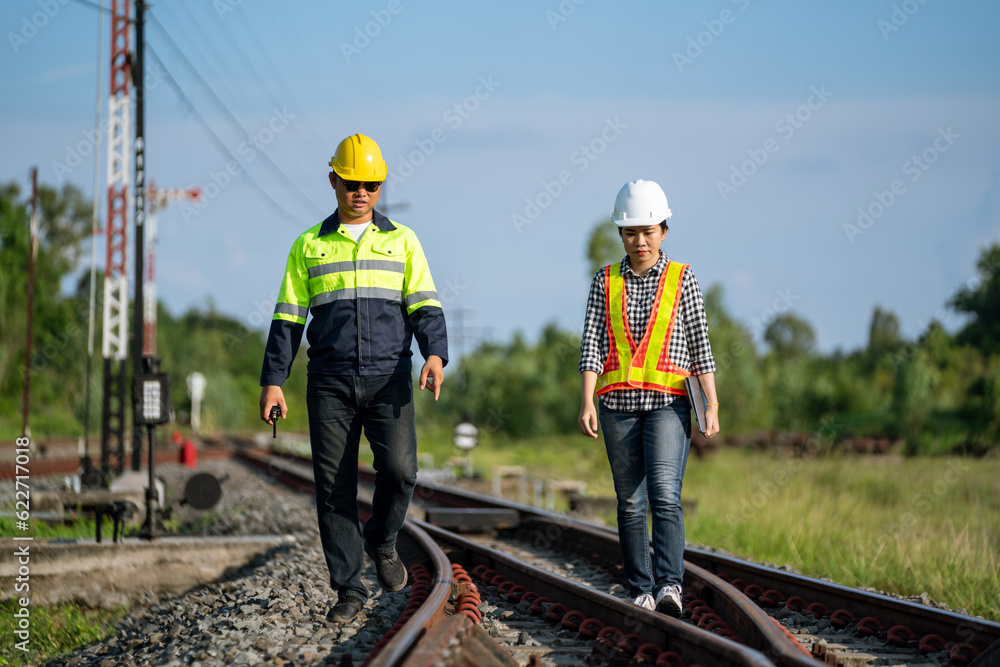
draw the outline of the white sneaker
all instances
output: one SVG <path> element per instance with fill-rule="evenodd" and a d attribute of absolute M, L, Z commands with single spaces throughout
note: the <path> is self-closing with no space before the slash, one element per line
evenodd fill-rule
<path fill-rule="evenodd" d="M 662 587 L 657 594 L 655 600 L 655 610 L 660 613 L 680 619 L 683 615 L 681 600 L 681 587 L 677 585 Z"/>
<path fill-rule="evenodd" d="M 644 593 L 633 599 L 633 604 L 639 607 L 649 610 L 654 610 L 655 606 L 653 598 L 649 593 Z"/>

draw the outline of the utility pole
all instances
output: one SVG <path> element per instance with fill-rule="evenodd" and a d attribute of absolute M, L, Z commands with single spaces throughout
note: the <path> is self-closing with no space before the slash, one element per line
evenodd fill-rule
<path fill-rule="evenodd" d="M 81 457 L 81 481 L 84 487 L 93 488 L 101 486 L 102 480 L 100 472 L 95 469 L 90 454 L 91 414 L 91 383 L 93 367 L 96 311 L 96 286 L 97 240 L 100 229 L 99 182 L 101 107 L 101 69 L 98 64 L 97 92 L 95 102 L 95 137 L 97 137 L 94 154 L 93 194 L 91 240 L 91 254 L 87 349 L 87 358 L 84 393 L 84 447 Z M 96 63 L 102 62 L 104 31 L 103 0 L 101 0 L 101 11 L 98 18 L 98 30 L 99 34 Z"/>
<path fill-rule="evenodd" d="M 144 308 L 143 335 L 143 357 L 156 357 L 156 339 L 157 297 L 155 275 L 155 255 L 158 238 L 157 211 L 164 209 L 170 201 L 185 199 L 195 202 L 199 201 L 202 195 L 201 189 L 195 186 L 185 189 L 156 189 L 155 181 L 151 180 L 148 191 L 149 216 L 146 225 L 147 238 L 146 243 L 146 274 L 143 289 Z"/>
<path fill-rule="evenodd" d="M 135 0 L 135 30 L 136 44 L 133 52 L 131 73 L 136 94 L 134 155 L 135 163 L 134 206 L 135 240 L 134 274 L 135 284 L 133 303 L 134 307 L 132 337 L 133 375 L 133 389 L 137 388 L 141 374 L 155 370 L 149 367 L 152 359 L 143 356 L 143 303 L 145 203 L 144 120 L 144 0 Z M 141 455 L 143 428 L 137 416 L 140 410 L 138 391 L 133 391 L 133 440 L 132 469 L 137 472 L 141 467 Z M 149 467 L 151 479 L 154 465 L 151 446 Z"/>
<path fill-rule="evenodd" d="M 101 472 L 104 477 L 124 472 L 125 383 L 128 333 L 127 306 L 127 221 L 128 189 L 130 180 L 129 151 L 131 104 L 129 93 L 130 72 L 129 55 L 129 0 L 112 0 L 111 27 L 111 65 L 109 111 L 108 184 L 108 219 L 106 227 L 106 250 L 103 313 L 102 352 L 104 367 L 103 383 Z"/>
<path fill-rule="evenodd" d="M 154 374 L 159 375 L 159 356 L 144 356 L 144 269 L 145 204 L 144 113 L 144 0 L 135 0 L 135 27 L 136 43 L 132 64 L 133 83 L 136 89 L 135 180 L 135 270 L 134 312 L 133 323 L 133 470 L 140 470 L 143 429 L 145 424 L 148 438 L 148 485 L 146 491 L 146 512 L 145 523 L 140 533 L 145 539 L 155 538 L 158 499 L 155 474 L 155 447 L 156 437 L 155 424 L 170 418 L 163 406 L 169 403 L 169 381 L 161 382 L 162 378 L 154 379 Z M 154 418 L 150 413 L 154 399 L 157 404 Z"/>
<path fill-rule="evenodd" d="M 30 222 L 30 243 L 28 263 L 27 308 L 25 371 L 23 405 L 22 436 L 26 437 L 30 436 L 29 423 L 30 383 L 32 350 L 33 308 L 34 286 L 34 268 L 38 244 L 38 208 L 37 167 L 32 167 L 32 206 Z"/>

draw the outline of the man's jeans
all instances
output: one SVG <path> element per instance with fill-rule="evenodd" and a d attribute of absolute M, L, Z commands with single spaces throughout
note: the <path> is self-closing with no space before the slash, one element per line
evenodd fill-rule
<path fill-rule="evenodd" d="M 607 409 L 602 403 L 599 412 L 616 491 L 618 528 L 627 587 L 631 597 L 654 592 L 667 585 L 681 585 L 683 576 L 684 526 L 680 501 L 682 482 L 690 446 L 690 404 L 686 397 L 678 397 L 669 406 L 651 411 L 630 413 Z M 647 497 L 652 516 L 653 556 L 651 569 L 647 515 Z"/>
<path fill-rule="evenodd" d="M 417 474 L 416 443 L 412 379 L 409 373 L 377 376 L 341 376 L 308 374 L 307 403 L 320 535 L 332 586 L 342 601 L 347 594 L 367 599 L 368 591 L 361 578 L 364 562 L 364 541 L 381 554 L 391 552 L 395 547 L 396 537 L 405 520 Z M 372 517 L 361 527 L 358 516 L 357 498 L 359 442 L 363 431 L 371 446 L 376 474 Z"/>

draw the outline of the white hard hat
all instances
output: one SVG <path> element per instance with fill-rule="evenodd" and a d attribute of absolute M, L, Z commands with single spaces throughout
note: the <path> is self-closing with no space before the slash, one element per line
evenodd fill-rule
<path fill-rule="evenodd" d="M 656 182 L 639 179 L 625 184 L 618 193 L 616 198 L 612 220 L 618 227 L 639 227 L 659 224 L 672 216 L 665 193 Z"/>

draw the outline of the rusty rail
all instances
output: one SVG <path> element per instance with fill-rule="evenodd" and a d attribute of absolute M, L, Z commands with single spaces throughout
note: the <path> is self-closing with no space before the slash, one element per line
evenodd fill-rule
<path fill-rule="evenodd" d="M 505 667 L 509 665 L 490 638 L 479 627 L 471 628 L 468 616 L 448 616 L 447 605 L 452 593 L 452 565 L 444 551 L 425 531 L 412 520 L 406 520 L 400 537 L 410 542 L 411 547 L 402 551 L 400 556 L 409 569 L 428 565 L 434 574 L 426 599 L 393 633 L 388 642 L 377 648 L 364 664 L 370 667 L 417 667 L 425 665 L 474 665 L 478 667 Z M 237 458 L 300 491 L 315 494 L 311 462 L 301 457 L 275 457 L 245 450 L 236 453 Z M 371 500 L 359 496 L 359 514 L 363 519 L 371 516 Z M 447 654 L 454 651 L 455 639 L 465 648 L 445 660 Z"/>
<path fill-rule="evenodd" d="M 627 629 L 629 633 L 641 636 L 648 642 L 682 655 L 689 664 L 697 661 L 709 665 L 740 665 L 762 667 L 772 664 L 765 656 L 755 650 L 680 621 L 651 611 L 639 608 L 619 598 L 595 590 L 528 564 L 495 549 L 481 545 L 464 537 L 425 523 L 415 521 L 439 543 L 449 545 L 451 553 L 460 552 L 467 566 L 484 565 L 493 571 L 567 607 L 566 614 L 573 610 L 578 611 L 585 619 L 594 618 L 609 626 Z"/>
<path fill-rule="evenodd" d="M 779 664 L 790 667 L 814 667 L 815 662 L 794 639 L 780 630 L 768 614 L 731 585 L 708 571 L 689 562 L 685 562 L 685 589 L 711 606 L 711 612 L 719 616 L 738 638 L 749 646 L 760 651 Z M 570 545 L 576 545 L 611 562 L 620 561 L 620 547 L 616 535 L 603 529 L 563 517 L 553 518 L 538 516 L 530 519 L 523 524 L 524 530 L 530 533 L 553 534 L 553 529 L 559 529 L 559 540 Z"/>
<path fill-rule="evenodd" d="M 1000 641 L 1000 623 L 960 614 L 774 569 L 699 549 L 687 548 L 685 552 L 686 571 L 713 574 L 738 595 L 726 594 L 728 608 L 735 609 L 735 600 L 741 600 L 746 609 L 766 603 L 783 603 L 788 598 L 802 600 L 801 608 L 820 618 L 830 618 L 836 627 L 864 620 L 860 634 L 888 633 L 888 644 L 902 645 L 907 638 L 920 640 L 923 649 L 950 647 L 955 664 L 969 664 L 973 656 L 982 654 Z M 451 507 L 501 507 L 517 510 L 524 521 L 545 521 L 563 531 L 563 537 L 587 543 L 588 547 L 606 559 L 620 562 L 617 534 L 613 529 L 593 525 L 554 513 L 472 492 L 424 483 L 418 485 L 417 495 L 425 502 Z M 758 628 L 741 637 L 783 664 L 800 664 L 801 654 L 787 636 L 778 637 L 766 619 L 758 615 L 758 619 L 750 622 Z M 586 536 L 603 534 L 613 539 L 590 541 Z M 766 594 L 781 593 L 781 600 L 772 600 Z M 361 470 L 362 478 L 371 477 L 371 471 Z M 778 643 L 766 648 L 772 639 Z"/>
<path fill-rule="evenodd" d="M 710 664 L 776 664 L 800 667 L 816 664 L 787 632 L 765 613 L 761 606 L 797 603 L 811 615 L 830 618 L 833 624 L 859 621 L 860 634 L 889 630 L 888 643 L 912 641 L 921 636 L 921 648 L 951 647 L 954 664 L 965 664 L 1000 640 L 1000 624 L 857 590 L 694 549 L 686 549 L 686 590 L 700 598 L 695 604 L 711 605 L 710 613 L 749 646 L 750 653 L 702 656 Z M 437 654 L 437 664 L 471 665 L 469 655 L 483 653 L 483 665 L 490 655 L 500 655 L 478 628 L 446 614 L 445 607 L 452 586 L 451 573 L 446 560 L 434 564 L 439 597 L 422 616 L 413 618 L 383 652 L 371 658 L 371 664 L 413 666 L 432 663 L 428 656 Z M 621 562 L 615 531 L 535 508 L 434 484 L 419 483 L 414 498 L 429 505 L 458 508 L 504 508 L 520 517 L 520 531 L 550 536 L 556 533 L 561 546 L 576 546 L 606 561 Z M 575 584 L 550 574 L 532 575 L 532 586 L 568 599 L 584 613 L 602 613 L 614 624 L 626 619 L 640 619 L 651 641 L 679 645 L 692 636 L 688 650 L 712 652 L 705 647 L 725 640 L 681 622 L 637 609 L 624 601 L 588 589 L 574 590 Z M 530 566 L 427 523 L 410 522 L 415 530 L 413 540 L 449 544 L 453 552 L 462 554 L 469 564 L 485 565 L 508 576 L 525 576 Z M 300 478 L 304 469 L 311 478 L 310 459 L 284 454 L 259 466 L 269 474 L 304 489 Z M 358 471 L 362 481 L 373 482 L 373 472 L 364 468 Z M 464 654 L 453 647 L 469 642 L 470 654 Z"/>

